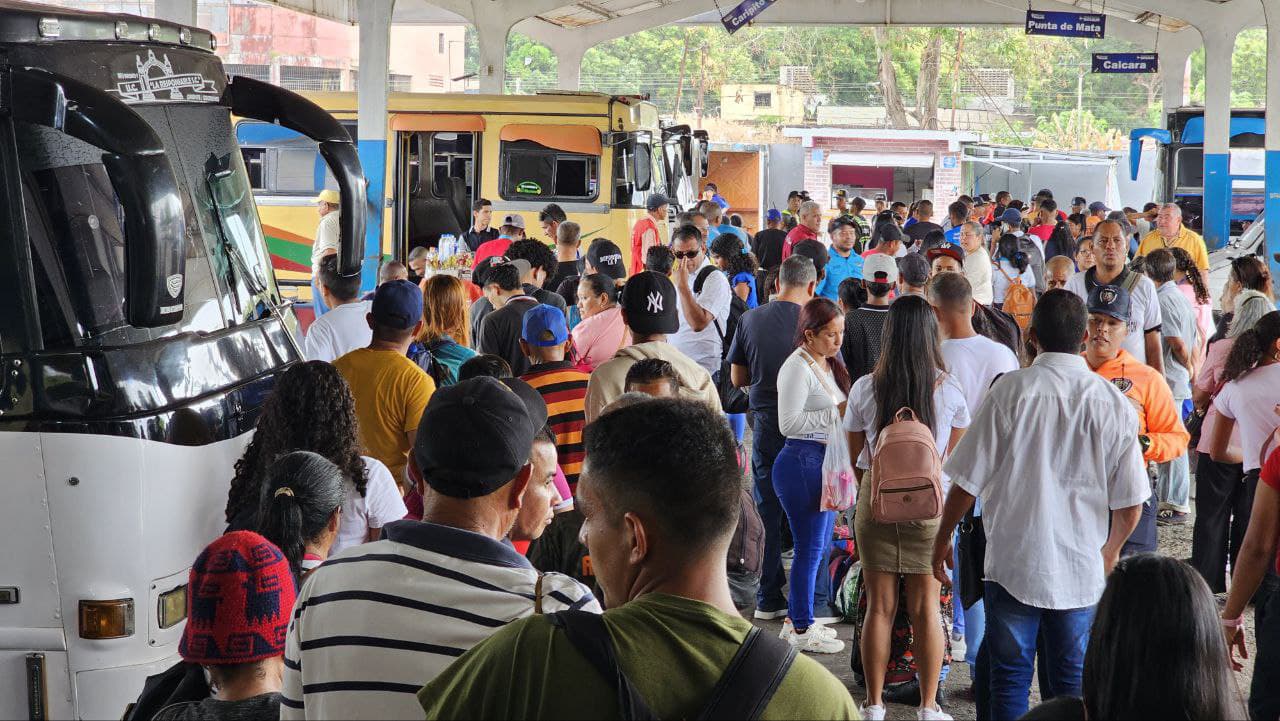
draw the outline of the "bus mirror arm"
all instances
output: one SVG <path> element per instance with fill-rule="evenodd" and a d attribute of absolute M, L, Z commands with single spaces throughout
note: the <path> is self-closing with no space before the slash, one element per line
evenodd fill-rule
<path fill-rule="evenodd" d="M 345 128 L 331 115 L 316 104 L 296 93 L 268 83 L 244 76 L 234 76 L 227 86 L 221 101 L 237 116 L 279 125 L 295 131 L 317 142 L 321 154 L 339 187 L 341 213 L 339 217 L 340 246 L 338 256 L 339 273 L 345 276 L 357 274 L 361 270 L 365 247 L 365 220 L 367 211 L 366 184 L 356 147 Z"/>
<path fill-rule="evenodd" d="M 124 102 L 104 91 L 69 77 L 36 68 L 7 68 L 0 80 L 0 111 L 17 119 L 53 129 L 105 150 L 102 160 L 125 215 L 126 275 L 125 307 L 128 322 L 135 327 L 161 327 L 181 320 L 184 310 L 185 258 L 186 233 L 180 191 L 162 142 L 146 121 Z"/>

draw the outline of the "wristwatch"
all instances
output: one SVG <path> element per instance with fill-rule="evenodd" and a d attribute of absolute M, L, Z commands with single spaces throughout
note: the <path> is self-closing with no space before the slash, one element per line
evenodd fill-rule
<path fill-rule="evenodd" d="M 1146 435 L 1139 435 L 1138 439 L 1140 444 L 1141 449 L 1144 454 L 1149 451 L 1152 445 L 1152 441 L 1150 437 Z"/>

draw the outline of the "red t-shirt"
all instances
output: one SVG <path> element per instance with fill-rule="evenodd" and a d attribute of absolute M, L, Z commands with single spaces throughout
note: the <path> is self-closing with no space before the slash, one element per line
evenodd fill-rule
<path fill-rule="evenodd" d="M 1259 479 L 1263 483 L 1275 490 L 1280 491 L 1280 448 L 1276 448 L 1271 451 L 1261 469 Z M 1280 573 L 1280 552 L 1278 552 L 1275 566 L 1277 573 Z"/>
<path fill-rule="evenodd" d="M 1030 228 L 1028 232 L 1038 237 L 1044 242 L 1048 241 L 1056 225 L 1042 224 Z"/>
<path fill-rule="evenodd" d="M 816 232 L 803 225 L 796 225 L 787 235 L 784 241 L 782 252 L 782 258 L 784 261 L 791 255 L 794 244 L 807 240 L 816 240 L 818 237 Z"/>
<path fill-rule="evenodd" d="M 650 245 L 655 245 L 661 243 L 661 236 L 656 223 L 652 217 L 646 215 L 638 221 L 633 228 L 631 236 L 631 258 L 629 275 L 634 275 L 644 270 L 645 255 L 648 249 L 644 244 L 642 239 L 645 234 L 652 231 L 654 235 L 654 242 Z"/>
<path fill-rule="evenodd" d="M 494 256 L 504 256 L 512 243 L 511 238 L 500 237 L 481 244 L 477 249 L 473 261 L 472 271 L 485 259 Z"/>

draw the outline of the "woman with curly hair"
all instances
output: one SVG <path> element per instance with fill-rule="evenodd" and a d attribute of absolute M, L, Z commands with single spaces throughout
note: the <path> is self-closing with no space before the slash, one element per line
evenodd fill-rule
<path fill-rule="evenodd" d="M 454 276 L 438 274 L 422 281 L 424 309 L 422 330 L 407 354 L 434 379 L 438 388 L 457 383 L 459 366 L 477 355 L 470 347 L 470 302 L 464 282 Z"/>
<path fill-rule="evenodd" d="M 732 234 L 725 233 L 717 236 L 710 244 L 709 254 L 713 263 L 728 276 L 733 292 L 746 303 L 748 310 L 757 307 L 758 301 L 755 274 L 758 265 L 755 258 L 742 244 L 738 237 Z"/>
<path fill-rule="evenodd" d="M 1174 282 L 1195 311 L 1199 336 L 1198 341 L 1193 348 L 1192 361 L 1193 368 L 1198 369 L 1202 364 L 1207 341 L 1214 333 L 1213 305 L 1208 291 L 1203 273 L 1196 265 L 1189 252 L 1180 247 L 1169 247 L 1175 258 L 1175 269 Z"/>
<path fill-rule="evenodd" d="M 346 381 L 332 365 L 317 360 L 294 365 L 277 378 L 275 388 L 263 406 L 253 438 L 242 457 L 236 462 L 225 512 L 231 530 L 258 530 L 265 501 L 265 490 L 272 467 L 281 456 L 293 451 L 309 451 L 320 455 L 341 469 L 346 481 L 345 497 L 342 502 L 339 531 L 330 553 L 378 538 L 383 524 L 404 518 L 407 512 L 391 472 L 380 461 L 361 455 L 354 401 Z"/>

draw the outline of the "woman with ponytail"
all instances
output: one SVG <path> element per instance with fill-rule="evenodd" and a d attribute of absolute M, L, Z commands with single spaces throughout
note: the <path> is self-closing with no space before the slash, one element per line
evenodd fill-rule
<path fill-rule="evenodd" d="M 273 463 L 266 482 L 264 503 L 258 517 L 258 532 L 281 549 L 299 586 L 308 573 L 326 559 L 337 536 L 343 500 L 345 479 L 340 468 L 320 455 L 306 451 L 295 451 L 280 457 Z"/>
<path fill-rule="evenodd" d="M 1207 341 L 1214 334 L 1213 306 L 1203 273 L 1196 265 L 1189 252 L 1183 248 L 1175 246 L 1168 249 L 1173 253 L 1175 261 L 1174 282 L 1195 311 L 1199 336 L 1193 347 L 1191 356 L 1193 369 L 1197 369 L 1202 365 Z"/>
<path fill-rule="evenodd" d="M 1034 271 L 1030 266 L 1030 259 L 1026 253 L 1018 249 L 1018 236 L 1008 233 L 1000 236 L 997 245 L 997 257 L 992 261 L 996 271 L 992 276 L 993 284 L 993 299 L 995 307 L 1000 308 L 1004 300 L 1009 286 L 1016 280 L 1034 292 L 1037 286 L 1037 279 Z"/>

